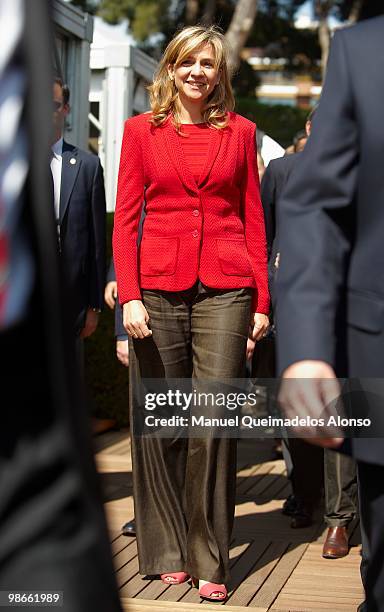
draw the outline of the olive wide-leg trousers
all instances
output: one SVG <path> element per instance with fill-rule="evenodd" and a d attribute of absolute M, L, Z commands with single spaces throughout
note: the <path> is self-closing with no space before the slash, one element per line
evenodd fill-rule
<path fill-rule="evenodd" d="M 251 305 L 252 290 L 248 288 L 229 290 L 212 290 L 197 283 L 192 289 L 176 293 L 150 290 L 143 290 L 143 300 L 149 315 L 152 338 L 130 341 L 130 385 L 134 500 L 140 573 L 146 575 L 183 571 L 193 576 L 218 583 L 227 582 L 229 578 L 228 562 L 229 544 L 234 519 L 236 470 L 236 438 L 160 438 L 137 437 L 133 435 L 135 410 L 132 410 L 133 387 L 142 378 L 188 378 L 193 375 L 194 382 L 200 380 L 244 377 L 246 345 Z"/>

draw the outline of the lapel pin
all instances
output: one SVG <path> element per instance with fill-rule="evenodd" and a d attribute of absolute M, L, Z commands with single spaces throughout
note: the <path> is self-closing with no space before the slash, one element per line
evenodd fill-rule
<path fill-rule="evenodd" d="M 72 165 L 76 164 L 76 159 L 72 157 L 70 160 L 70 164 Z"/>

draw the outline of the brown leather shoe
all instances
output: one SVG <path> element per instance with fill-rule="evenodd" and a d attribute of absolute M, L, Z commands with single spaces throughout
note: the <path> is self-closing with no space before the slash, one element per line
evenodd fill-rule
<path fill-rule="evenodd" d="M 332 527 L 328 529 L 328 530 L 326 539 L 324 543 L 322 556 L 325 558 L 335 559 L 336 558 L 340 558 L 348 555 L 349 550 L 347 528 L 345 527 Z"/>

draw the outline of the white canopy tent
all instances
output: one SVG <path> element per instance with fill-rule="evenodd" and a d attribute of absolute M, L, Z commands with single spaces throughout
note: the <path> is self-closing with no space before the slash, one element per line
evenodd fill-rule
<path fill-rule="evenodd" d="M 114 211 L 115 205 L 117 178 L 124 121 L 130 116 L 146 111 L 149 107 L 147 85 L 152 82 L 153 74 L 156 68 L 156 62 L 136 47 L 133 39 L 127 32 L 127 24 L 123 23 L 112 27 L 97 17 L 94 20 L 94 36 L 91 48 L 90 64 L 91 68 L 91 81 L 89 97 L 91 108 L 89 116 L 91 124 L 91 147 L 98 152 L 105 172 L 105 179 L 107 206 L 107 211 Z"/>

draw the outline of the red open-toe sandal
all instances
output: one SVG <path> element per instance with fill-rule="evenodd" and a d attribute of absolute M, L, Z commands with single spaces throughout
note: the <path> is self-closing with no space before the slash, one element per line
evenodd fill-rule
<path fill-rule="evenodd" d="M 195 578 L 192 578 L 192 585 L 199 589 L 199 593 L 202 598 L 211 601 L 223 601 L 227 599 L 228 595 L 227 590 L 224 584 L 218 584 L 210 582 L 206 582 L 200 586 L 199 580 Z"/>
<path fill-rule="evenodd" d="M 160 577 L 163 583 L 170 585 L 181 584 L 185 582 L 189 579 L 189 575 L 187 573 L 183 572 L 171 572 L 167 573 L 164 573 L 160 575 Z"/>

